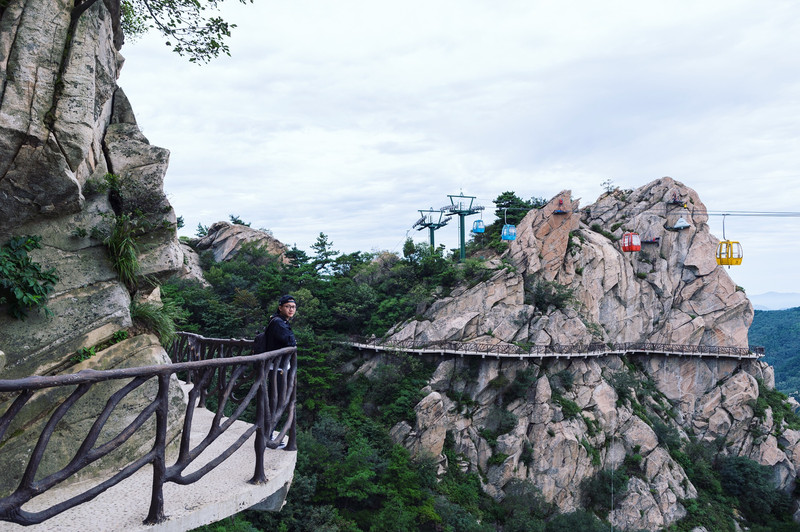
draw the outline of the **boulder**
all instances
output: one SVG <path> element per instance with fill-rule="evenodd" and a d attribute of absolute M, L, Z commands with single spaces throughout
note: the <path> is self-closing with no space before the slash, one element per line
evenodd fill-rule
<path fill-rule="evenodd" d="M 195 248 L 199 251 L 211 250 L 215 261 L 220 262 L 229 260 L 238 254 L 243 244 L 250 243 L 265 250 L 271 255 L 279 257 L 283 262 L 289 262 L 285 255 L 287 250 L 286 246 L 276 239 L 270 233 L 240 224 L 234 224 L 221 221 L 213 224 L 208 228 L 208 233 L 196 243 Z"/>

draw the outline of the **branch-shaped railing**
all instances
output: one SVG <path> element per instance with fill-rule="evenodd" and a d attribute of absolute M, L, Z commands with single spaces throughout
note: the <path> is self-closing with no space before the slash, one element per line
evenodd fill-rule
<path fill-rule="evenodd" d="M 757 359 L 764 356 L 764 348 L 755 346 L 745 347 L 670 344 L 641 342 L 620 343 L 557 344 L 543 345 L 495 344 L 453 341 L 420 342 L 410 339 L 397 341 L 375 338 L 353 337 L 346 344 L 359 348 L 389 351 L 406 351 L 410 352 L 507 357 L 559 358 L 565 356 L 603 356 L 612 354 L 643 353 L 685 356 L 716 357 L 729 357 L 743 359 Z"/>
<path fill-rule="evenodd" d="M 197 481 L 229 457 L 255 433 L 255 465 L 251 483 L 265 483 L 264 456 L 266 448 L 296 450 L 295 402 L 296 398 L 296 348 L 292 347 L 266 353 L 247 355 L 252 349 L 252 340 L 206 338 L 190 333 L 179 333 L 169 351 L 174 364 L 96 371 L 86 369 L 75 374 L 43 377 L 36 376 L 15 380 L 0 380 L 0 391 L 10 404 L 0 418 L 0 448 L 18 435 L 8 429 L 32 398 L 46 390 L 61 389 L 67 397 L 55 406 L 41 430 L 16 490 L 0 500 L 0 519 L 24 525 L 37 524 L 91 499 L 127 478 L 148 464 L 153 465 L 153 480 L 150 507 L 144 524 L 154 524 L 165 520 L 163 486 L 168 482 L 184 485 Z M 26 511 L 21 507 L 35 497 L 56 486 L 125 444 L 155 415 L 155 441 L 150 451 L 118 469 L 115 474 L 77 495 L 40 511 Z M 85 437 L 68 463 L 56 472 L 37 478 L 43 458 L 56 428 L 80 398 L 100 382 L 119 382 L 119 389 L 110 396 Z M 166 452 L 168 434 L 169 388 L 172 374 L 193 383 L 184 415 L 177 459 L 168 467 Z M 141 410 L 134 420 L 113 437 L 100 444 L 98 440 L 114 410 L 128 395 L 152 379 L 157 380 L 157 393 Z M 215 457 L 191 473 L 183 473 L 234 422 L 253 413 L 251 426 L 233 443 Z M 216 413 L 206 436 L 193 446 L 190 440 L 193 416 L 197 407 L 213 406 Z"/>

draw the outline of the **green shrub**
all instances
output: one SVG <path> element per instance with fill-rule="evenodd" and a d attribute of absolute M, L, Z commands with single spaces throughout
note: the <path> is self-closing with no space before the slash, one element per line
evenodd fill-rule
<path fill-rule="evenodd" d="M 536 381 L 538 370 L 534 367 L 530 367 L 518 372 L 517 373 L 514 380 L 509 387 L 505 394 L 505 399 L 509 402 L 525 397 L 527 394 L 528 390 L 532 388 Z"/>
<path fill-rule="evenodd" d="M 553 401 L 560 405 L 565 419 L 570 419 L 578 416 L 581 412 L 581 408 L 573 401 L 563 396 L 559 393 L 553 390 L 552 397 Z"/>
<path fill-rule="evenodd" d="M 621 467 L 616 470 L 600 470 L 592 477 L 585 479 L 582 483 L 582 490 L 584 494 L 586 508 L 594 510 L 603 515 L 613 509 L 623 497 L 627 489 L 629 478 Z"/>
<path fill-rule="evenodd" d="M 502 465 L 508 457 L 510 455 L 503 453 L 494 453 L 487 461 L 488 466 L 498 465 Z"/>
<path fill-rule="evenodd" d="M 546 312 L 549 306 L 552 305 L 559 309 L 564 309 L 575 300 L 574 293 L 572 289 L 554 281 L 548 281 L 543 279 L 539 279 L 533 276 L 529 276 L 525 281 L 524 289 L 525 293 L 524 298 L 526 304 L 533 305 L 542 312 Z"/>
<path fill-rule="evenodd" d="M 96 354 L 96 347 L 92 346 L 93 347 L 83 347 L 76 352 L 69 360 L 74 363 L 78 363 L 87 360 L 92 357 Z"/>
<path fill-rule="evenodd" d="M 45 305 L 48 296 L 53 290 L 59 279 L 54 269 L 43 270 L 41 265 L 31 260 L 27 253 L 33 250 L 41 248 L 40 242 L 41 236 L 19 236 L 11 239 L 0 248 L 0 305 L 8 304 L 7 312 L 12 316 L 21 320 L 28 316 L 27 312 L 32 309 L 40 309 L 49 315 L 50 311 Z"/>
<path fill-rule="evenodd" d="M 112 264 L 120 280 L 132 291 L 136 285 L 136 278 L 140 269 L 138 258 L 138 247 L 135 239 L 136 223 L 127 213 L 113 217 L 113 224 L 110 234 L 104 241 L 109 253 Z"/>
<path fill-rule="evenodd" d="M 158 337 L 162 345 L 169 345 L 175 337 L 176 327 L 175 322 L 175 318 L 178 314 L 177 309 L 173 305 L 166 303 L 160 306 L 152 303 L 139 303 L 133 302 L 131 305 L 131 318 L 136 324 L 153 333 Z"/>

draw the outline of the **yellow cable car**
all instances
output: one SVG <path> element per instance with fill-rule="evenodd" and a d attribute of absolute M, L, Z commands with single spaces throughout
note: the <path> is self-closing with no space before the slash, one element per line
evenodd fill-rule
<path fill-rule="evenodd" d="M 716 254 L 716 260 L 718 265 L 725 265 L 729 266 L 734 265 L 741 265 L 743 256 L 741 244 L 737 241 L 724 240 L 719 243 Z"/>

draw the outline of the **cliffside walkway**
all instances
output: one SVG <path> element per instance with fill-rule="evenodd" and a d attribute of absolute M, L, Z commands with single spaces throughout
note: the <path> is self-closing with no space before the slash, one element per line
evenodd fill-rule
<path fill-rule="evenodd" d="M 5 480 L 13 479 L 14 485 L 0 497 L 0 530 L 69 531 L 101 530 L 108 531 L 137 530 L 182 531 L 219 520 L 247 508 L 279 511 L 292 481 L 296 461 L 295 422 L 296 374 L 296 347 L 251 356 L 252 340 L 212 339 L 182 332 L 169 351 L 174 364 L 97 371 L 86 370 L 73 374 L 0 381 L 0 396 L 6 399 L 4 412 L 0 416 L 0 449 L 24 449 L 31 454 L 18 457 L 22 469 L 4 472 Z M 95 419 L 89 418 L 88 435 L 70 434 L 79 425 L 71 409 L 85 395 L 99 406 Z M 23 430 L 28 409 L 38 409 L 49 403 L 36 425 Z M 106 424 L 110 417 L 125 415 L 124 428 L 111 430 Z M 43 459 L 51 452 L 64 459 L 46 463 Z M 109 455 L 117 457 L 117 462 L 103 466 L 102 460 Z M 147 401 L 130 400 L 137 389 Z M 253 423 L 239 419 L 247 411 L 253 415 Z M 101 465 L 91 473 L 84 468 Z"/>
<path fill-rule="evenodd" d="M 650 354 L 667 356 L 688 357 L 751 359 L 758 359 L 764 356 L 764 348 L 755 346 L 747 347 L 736 347 L 648 343 L 642 342 L 609 344 L 601 343 L 539 346 L 541 345 L 520 346 L 515 344 L 495 344 L 451 341 L 420 344 L 409 340 L 393 342 L 375 338 L 363 338 L 355 338 L 343 343 L 359 350 L 365 350 L 427 354 L 491 357 L 498 359 L 562 359 L 604 357 L 609 355 Z"/>

